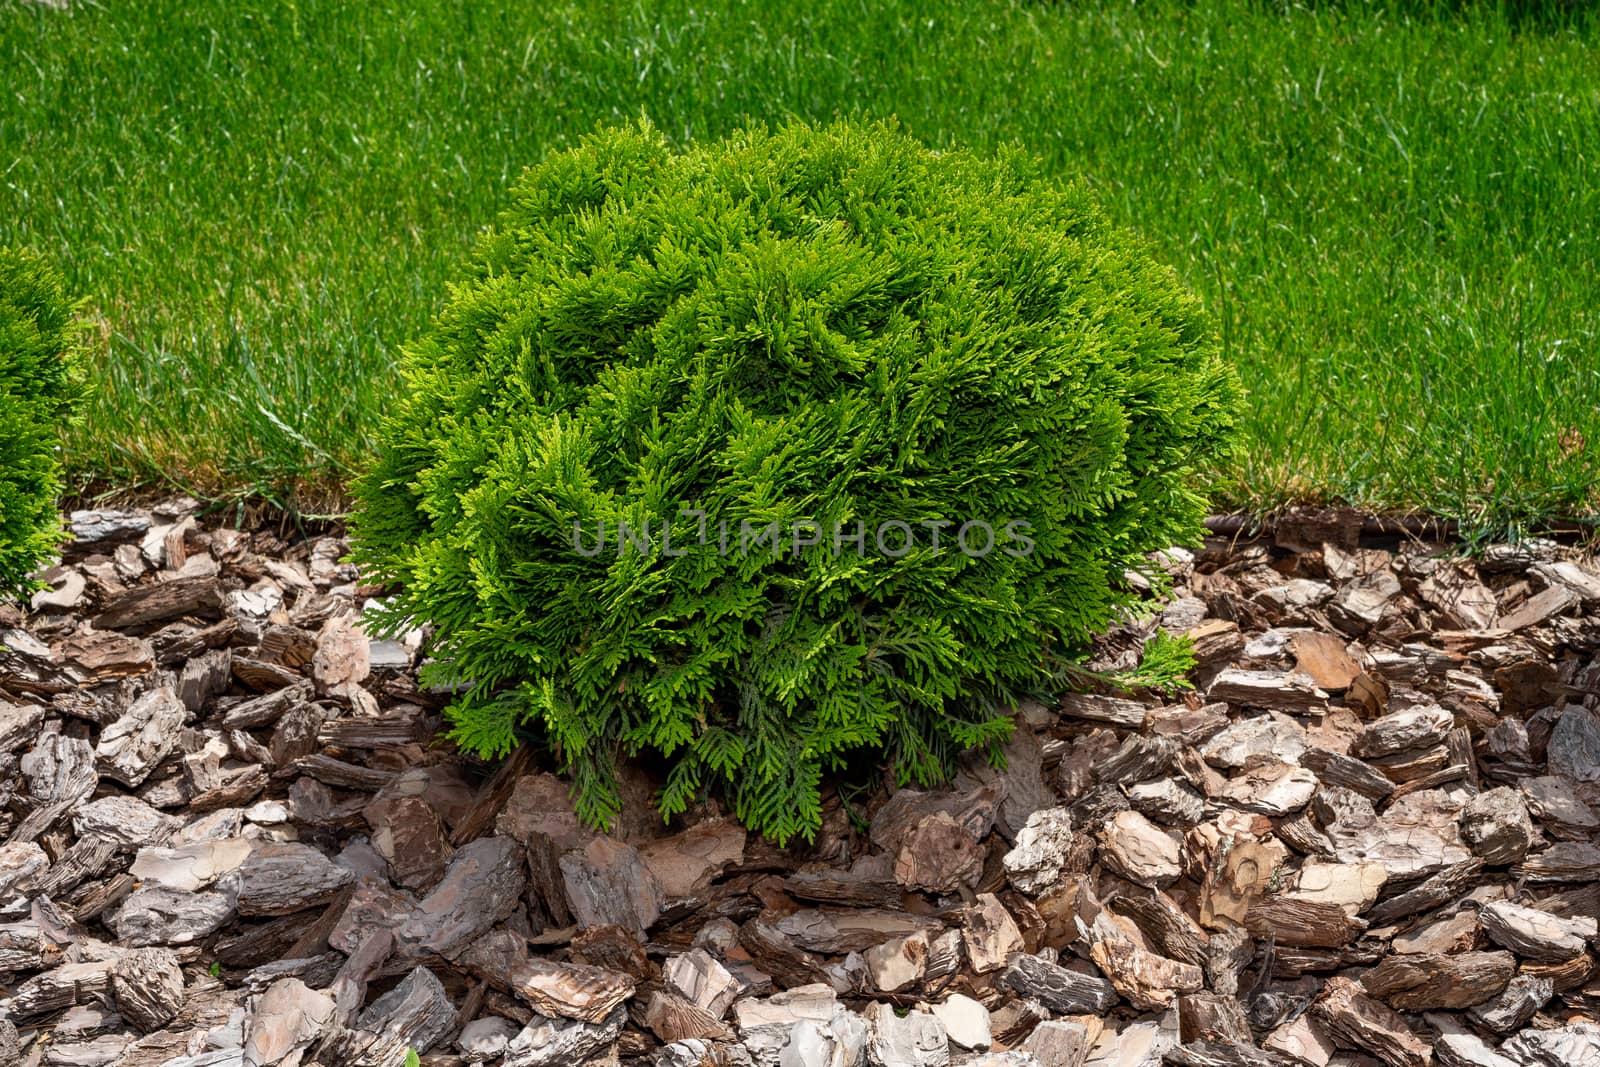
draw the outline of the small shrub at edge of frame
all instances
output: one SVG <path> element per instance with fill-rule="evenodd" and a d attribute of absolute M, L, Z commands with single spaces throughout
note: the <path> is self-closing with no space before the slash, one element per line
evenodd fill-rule
<path fill-rule="evenodd" d="M 59 275 L 41 257 L 23 249 L 0 248 L 0 600 L 25 595 L 38 585 L 29 575 L 60 543 L 61 533 L 56 501 L 62 487 L 58 432 L 61 423 L 72 415 L 84 396 L 83 373 L 77 349 L 79 326 Z"/>

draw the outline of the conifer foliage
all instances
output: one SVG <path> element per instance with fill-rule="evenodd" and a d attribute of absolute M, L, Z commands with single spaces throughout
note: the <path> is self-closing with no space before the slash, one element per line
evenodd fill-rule
<path fill-rule="evenodd" d="M 607 130 L 527 171 L 428 335 L 410 346 L 376 465 L 357 482 L 356 555 L 372 576 L 396 586 L 384 624 L 432 623 L 436 680 L 456 685 L 453 738 L 487 756 L 534 738 L 567 761 L 581 815 L 602 826 L 618 812 L 615 766 L 620 754 L 654 750 L 670 765 L 661 805 L 671 815 L 719 784 L 741 820 L 781 841 L 819 826 L 822 774 L 857 749 L 881 750 L 901 782 L 935 783 L 967 747 L 997 748 L 1012 727 L 1004 709 L 1021 695 L 1048 691 L 1125 599 L 1119 577 L 1151 550 L 1195 539 L 1203 509 L 1200 473 L 1230 446 L 1240 398 L 1199 304 L 1135 237 L 1108 224 L 1084 187 L 1046 181 L 1025 157 L 930 151 L 892 125 L 794 125 L 674 151 L 649 125 Z"/>
<path fill-rule="evenodd" d="M 84 392 L 82 368 L 76 354 L 77 323 L 59 275 L 37 255 L 21 249 L 0 248 L 0 600 L 27 594 L 35 584 L 29 576 L 59 542 L 61 534 L 56 502 L 62 484 L 57 430 L 80 401 Z"/>

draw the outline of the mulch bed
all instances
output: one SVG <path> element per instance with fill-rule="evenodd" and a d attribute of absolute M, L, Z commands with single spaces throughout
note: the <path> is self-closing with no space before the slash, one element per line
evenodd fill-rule
<path fill-rule="evenodd" d="M 1094 668 L 1130 667 L 1156 626 L 1192 636 L 1200 661 L 1184 694 L 1083 693 L 1020 709 L 1004 772 L 972 758 L 946 790 L 832 790 L 818 839 L 781 849 L 745 833 L 711 802 L 668 825 L 652 814 L 650 771 L 628 768 L 628 807 L 611 837 L 581 827 L 561 781 L 527 749 L 496 767 L 465 759 L 437 737 L 445 698 L 415 681 L 424 634 L 377 642 L 359 627 L 368 599 L 337 535 L 295 540 L 200 522 L 182 501 L 150 510 L 75 512 L 66 558 L 28 611 L 0 610 L 0 1065 L 310 1064 L 399 1067 L 413 1049 L 429 1064 L 827 1067 L 1265 1065 L 1555 1067 L 1600 1062 L 1600 660 L 1600 570 L 1575 549 L 1545 542 L 1493 547 L 1473 562 L 1448 546 L 1413 539 L 1363 540 L 1360 521 L 1288 522 L 1273 543 L 1212 539 L 1202 551 L 1162 554 L 1174 592 L 1099 642 Z"/>

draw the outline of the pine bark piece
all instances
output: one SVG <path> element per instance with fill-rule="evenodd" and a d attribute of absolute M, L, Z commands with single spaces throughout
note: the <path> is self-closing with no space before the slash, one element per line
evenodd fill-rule
<path fill-rule="evenodd" d="M 1464 1031 L 1441 1034 L 1434 1046 L 1438 1067 L 1524 1067 L 1521 1060 L 1514 1060 L 1501 1054 L 1475 1034 Z"/>
<path fill-rule="evenodd" d="M 1182 873 L 1180 847 L 1172 836 L 1136 811 L 1128 810 L 1117 814 L 1099 835 L 1102 859 L 1114 870 L 1131 881 L 1152 888 L 1162 888 L 1175 882 Z"/>
<path fill-rule="evenodd" d="M 562 1067 L 589 1062 L 590 1058 L 616 1042 L 627 1019 L 627 1012 L 620 1008 L 600 1022 L 591 1023 L 578 1020 L 552 1019 L 535 1016 L 509 1043 L 499 1067 Z"/>
<path fill-rule="evenodd" d="M 557 854 L 586 844 L 595 835 L 579 823 L 569 795 L 569 787 L 554 775 L 547 773 L 509 775 L 499 772 L 482 786 L 474 801 L 471 813 L 463 822 L 481 825 L 476 836 L 492 821 L 497 833 L 510 837 L 531 848 L 540 843 L 553 843 Z M 514 752 L 508 764 L 530 749 L 523 745 Z"/>
<path fill-rule="evenodd" d="M 351 694 L 370 676 L 369 639 L 360 627 L 358 618 L 349 613 L 328 618 L 319 634 L 312 663 L 312 678 L 319 694 L 349 701 Z"/>
<path fill-rule="evenodd" d="M 1147 709 L 1142 703 L 1124 698 L 1094 694 L 1068 693 L 1060 698 L 1059 707 L 1062 714 L 1069 717 L 1111 724 L 1120 727 L 1137 729 L 1143 725 Z"/>
<path fill-rule="evenodd" d="M 1250 1028 L 1242 1003 L 1235 997 L 1205 992 L 1192 992 L 1179 997 L 1177 1001 L 1180 1040 L 1185 1043 L 1204 1040 L 1220 1040 L 1246 1042 L 1252 1041 Z"/>
<path fill-rule="evenodd" d="M 1228 927 L 1213 932 L 1207 945 L 1207 957 L 1204 967 L 1211 991 L 1228 996 L 1238 995 L 1240 975 L 1254 959 L 1255 949 L 1253 940 L 1242 928 Z"/>
<path fill-rule="evenodd" d="M 1441 567 L 1420 584 L 1418 594 L 1423 602 L 1441 611 L 1441 621 L 1450 628 L 1461 630 L 1487 630 L 1493 627 L 1498 611 L 1498 605 L 1492 592 L 1469 571 L 1464 569 Z"/>
<path fill-rule="evenodd" d="M 701 893 L 728 868 L 743 862 L 746 839 L 746 830 L 731 821 L 718 819 L 701 822 L 679 833 L 642 844 L 638 850 L 641 861 L 660 887 L 663 897 L 668 900 L 689 898 Z"/>
<path fill-rule="evenodd" d="M 1350 755 L 1370 759 L 1391 756 L 1413 749 L 1426 748 L 1442 745 L 1454 724 L 1453 714 L 1437 705 L 1427 704 L 1392 713 L 1367 724 L 1351 743 Z"/>
<path fill-rule="evenodd" d="M 425 1053 L 437 1045 L 456 1028 L 456 1010 L 438 979 L 428 968 L 416 967 L 391 990 L 375 1000 L 361 1014 L 353 1027 L 342 1030 L 336 1039 L 327 1042 L 319 1049 L 318 1058 L 327 1061 L 330 1057 L 351 1067 L 392 1067 L 405 1061 L 408 1052 Z"/>
<path fill-rule="evenodd" d="M 269 749 L 272 765 L 286 768 L 302 757 L 316 753 L 322 744 L 320 732 L 325 720 L 325 714 L 321 706 L 313 703 L 297 703 L 288 707 L 275 723 Z"/>
<path fill-rule="evenodd" d="M 1347 652 L 1345 640 L 1334 635 L 1316 631 L 1297 632 L 1290 638 L 1289 647 L 1296 660 L 1295 671 L 1308 677 L 1320 688 L 1333 692 L 1341 692 L 1347 689 L 1362 672 L 1361 665 Z"/>
<path fill-rule="evenodd" d="M 349 896 L 340 903 L 338 913 L 328 931 L 327 942 L 331 947 L 348 955 L 354 953 L 362 941 L 378 930 L 395 930 L 410 914 L 417 904 L 411 894 L 391 889 L 387 883 L 363 877 L 350 887 Z"/>
<path fill-rule="evenodd" d="M 1566 961 L 1557 963 L 1526 962 L 1521 966 L 1522 973 L 1535 977 L 1549 978 L 1556 993 L 1565 993 L 1584 986 L 1596 972 L 1597 966 L 1595 957 L 1586 951 Z"/>
<path fill-rule="evenodd" d="M 59 665 L 51 649 L 23 629 L 0 629 L 0 687 L 12 694 L 28 694 L 49 697 L 71 693 L 87 680 L 81 671 Z"/>
<path fill-rule="evenodd" d="M 1162 1063 L 1177 1067 L 1282 1067 L 1282 1061 L 1274 1054 L 1260 1049 L 1251 1044 L 1234 1041 L 1200 1041 L 1172 1048 L 1163 1054 Z"/>
<path fill-rule="evenodd" d="M 388 865 L 392 880 L 403 888 L 420 891 L 429 889 L 442 878 L 453 854 L 442 822 L 431 806 L 418 796 L 380 796 L 363 808 L 363 816 L 372 831 L 371 844 Z"/>
<path fill-rule="evenodd" d="M 28 892 L 51 867 L 49 858 L 42 847 L 33 842 L 19 841 L 0 845 L 0 901 L 4 901 L 15 894 Z"/>
<path fill-rule="evenodd" d="M 1384 864 L 1393 880 L 1405 880 L 1426 875 L 1432 875 L 1471 860 L 1471 853 L 1460 843 L 1455 821 L 1423 804 L 1428 795 L 1416 794 L 1392 805 L 1379 817 L 1368 799 L 1348 789 L 1330 788 L 1322 790 L 1313 800 L 1312 809 L 1323 826 L 1340 862 L 1372 862 Z"/>
<path fill-rule="evenodd" d="M 491 985 L 524 1000 L 543 1016 L 600 1023 L 635 992 L 636 982 L 629 975 L 584 965 L 557 962 L 529 954 L 525 940 L 501 927 L 477 939 L 458 955 L 458 964 Z"/>
<path fill-rule="evenodd" d="M 1328 1067 L 1336 1052 L 1334 1041 L 1317 1017 L 1308 1013 L 1277 1027 L 1262 1042 L 1263 1048 L 1303 1067 Z"/>
<path fill-rule="evenodd" d="M 1513 633 L 1545 622 L 1552 617 L 1563 614 L 1579 605 L 1582 599 L 1565 585 L 1552 585 L 1528 599 L 1519 607 L 1501 618 L 1498 623 L 1498 628 Z"/>
<path fill-rule="evenodd" d="M 963 935 L 967 957 L 973 970 L 979 974 L 986 974 L 1003 968 L 1012 954 L 1023 951 L 1024 939 L 1014 919 L 997 897 L 992 894 L 979 894 L 975 903 L 966 907 L 963 912 Z"/>
<path fill-rule="evenodd" d="M 644 1010 L 644 1024 L 661 1042 L 669 1044 L 680 1040 L 695 1039 L 727 1042 L 735 1039 L 734 1032 L 708 1011 L 683 998 L 661 990 L 653 992 Z"/>
<path fill-rule="evenodd" d="M 211 650 L 226 648 L 238 633 L 239 625 L 237 620 L 229 617 L 205 627 L 194 627 L 182 622 L 170 624 L 151 634 L 148 638 L 154 651 L 158 665 L 164 669 L 173 669 L 181 666 L 190 658 Z M 228 672 L 231 678 L 231 655 Z"/>
<path fill-rule="evenodd" d="M 1203 967 L 1207 959 L 1208 937 L 1198 924 L 1163 892 L 1155 891 L 1149 896 L 1122 896 L 1109 903 L 1112 909 L 1132 921 L 1152 946 L 1163 955 L 1179 961 Z"/>
<path fill-rule="evenodd" d="M 63 964 L 30 978 L 17 987 L 11 996 L 7 1014 L 16 1022 L 32 1021 L 77 1004 L 107 1001 L 110 996 L 112 970 L 115 963 L 114 959 Z"/>
<path fill-rule="evenodd" d="M 1184 829 L 1203 820 L 1205 807 L 1205 798 L 1184 783 L 1172 778 L 1163 778 L 1134 784 L 1126 789 L 1127 796 L 1134 809 L 1159 824 Z"/>
<path fill-rule="evenodd" d="M 45 716 L 45 710 L 41 705 L 30 703 L 12 703 L 0 698 L 0 753 L 13 752 L 38 737 L 38 729 Z"/>
<path fill-rule="evenodd" d="M 1305 714 L 1327 708 L 1328 692 L 1319 688 L 1306 676 L 1278 671 L 1249 670 L 1229 667 L 1220 673 L 1206 692 L 1207 699 L 1247 707 L 1298 714 Z"/>
<path fill-rule="evenodd" d="M 1339 904 L 1329 901 L 1304 901 L 1284 896 L 1271 896 L 1254 903 L 1245 919 L 1245 925 L 1255 937 L 1272 937 L 1278 944 L 1303 949 L 1340 949 L 1364 934 L 1367 926 Z"/>
<path fill-rule="evenodd" d="M 133 1041 L 129 1034 L 104 1034 L 86 1041 L 53 1043 L 42 1061 L 45 1067 L 101 1067 L 120 1062 L 124 1053 Z"/>
<path fill-rule="evenodd" d="M 1600 717 L 1582 705 L 1573 704 L 1568 706 L 1557 719 L 1548 743 L 1548 772 L 1574 782 L 1587 783 L 1600 781 Z"/>
<path fill-rule="evenodd" d="M 568 955 L 571 962 L 626 974 L 639 981 L 653 981 L 660 977 L 660 970 L 647 956 L 645 946 L 634 933 L 610 924 L 579 929 L 572 937 Z"/>
<path fill-rule="evenodd" d="M 774 984 L 786 989 L 796 989 L 818 984 L 828 984 L 828 974 L 822 960 L 796 946 L 793 941 L 774 925 L 763 919 L 756 917 L 739 928 L 739 944 L 762 972 L 771 975 Z"/>
<path fill-rule="evenodd" d="M 1551 1000 L 1555 993 L 1554 982 L 1546 977 L 1523 974 L 1512 978 L 1500 994 L 1472 1008 L 1468 1014 L 1473 1021 L 1499 1034 L 1508 1034 L 1521 1029 Z"/>
<path fill-rule="evenodd" d="M 257 764 L 237 770 L 229 774 L 213 787 L 195 795 L 186 807 L 190 814 L 199 814 L 248 805 L 264 791 L 269 783 L 266 770 Z"/>
<path fill-rule="evenodd" d="M 1315 773 L 1324 784 L 1350 789 L 1375 802 L 1383 800 L 1394 791 L 1395 785 L 1388 778 L 1365 762 L 1350 756 L 1315 747 L 1307 748 L 1300 763 Z"/>
<path fill-rule="evenodd" d="M 1481 859 L 1473 859 L 1455 865 L 1431 877 L 1415 888 L 1377 903 L 1365 916 L 1371 925 L 1387 924 L 1401 918 L 1438 907 L 1468 892 L 1481 873 L 1484 865 Z"/>
<path fill-rule="evenodd" d="M 874 989 L 886 993 L 897 992 L 921 980 L 925 971 L 929 950 L 929 939 L 927 933 L 919 932 L 906 937 L 891 939 L 868 949 L 862 955 Z"/>
<path fill-rule="evenodd" d="M 291 842 L 257 844 L 239 868 L 238 905 L 240 915 L 284 915 L 327 903 L 355 879 L 354 872 L 335 864 L 320 851 L 310 846 Z"/>
<path fill-rule="evenodd" d="M 1592 916 L 1565 918 L 1498 899 L 1487 904 L 1478 911 L 1478 922 L 1490 940 L 1524 958 L 1544 962 L 1563 962 L 1586 950 L 1588 943 L 1597 939 L 1600 923 Z"/>
<path fill-rule="evenodd" d="M 1317 778 L 1310 770 L 1266 757 L 1228 781 L 1218 798 L 1244 810 L 1273 817 L 1287 816 L 1304 809 L 1320 786 Z"/>
<path fill-rule="evenodd" d="M 1402 954 L 1452 953 L 1474 950 L 1481 946 L 1482 938 L 1476 915 L 1471 909 L 1464 909 L 1456 914 L 1430 922 L 1392 940 L 1391 947 L 1394 952 Z"/>
<path fill-rule="evenodd" d="M 1091 934 L 1090 958 L 1108 978 L 1113 987 L 1137 1009 L 1143 1011 L 1159 1011 L 1165 1009 L 1177 994 L 1198 992 L 1204 985 L 1204 975 L 1201 967 L 1169 959 L 1142 948 L 1116 927 L 1106 914 L 1096 917 Z"/>
<path fill-rule="evenodd" d="M 955 974 L 967 965 L 963 929 L 949 929 L 930 940 L 929 956 L 924 977 L 930 984 Z"/>
<path fill-rule="evenodd" d="M 693 1039 L 666 1045 L 656 1049 L 649 1067 L 750 1067 L 751 1057 L 743 1044 L 719 1043 Z"/>
<path fill-rule="evenodd" d="M 668 988 L 718 1019 L 724 1018 L 740 991 L 740 983 L 719 961 L 703 949 L 697 948 L 673 958 L 663 967 L 663 978 Z"/>
<path fill-rule="evenodd" d="M 53 804 L 75 805 L 93 792 L 99 778 L 95 770 L 94 751 L 87 741 L 53 732 L 40 736 L 30 751 L 20 758 L 19 768 L 27 783 L 28 796 L 42 805 Z M 20 839 L 14 830 L 11 840 L 32 840 L 33 836 Z M 50 730 L 59 724 L 47 724 L 46 729 Z M 39 829 L 39 834 L 49 828 L 47 824 Z"/>
<path fill-rule="evenodd" d="M 70 512 L 67 530 L 72 534 L 74 550 L 83 550 L 93 545 L 108 545 L 139 541 L 151 528 L 153 522 L 151 514 L 142 510 L 122 509 L 87 509 Z"/>
<path fill-rule="evenodd" d="M 1339 1045 L 1367 1052 L 1390 1067 L 1428 1067 L 1432 1057 L 1430 1046 L 1413 1033 L 1399 1014 L 1366 994 L 1359 983 L 1347 978 L 1333 977 L 1327 982 L 1311 1009 Z"/>
<path fill-rule="evenodd" d="M 1303 811 L 1293 817 L 1281 820 L 1277 827 L 1277 837 L 1293 850 L 1306 856 L 1322 860 L 1331 860 L 1335 858 L 1335 851 L 1332 843 L 1310 816 L 1309 811 Z"/>
<path fill-rule="evenodd" d="M 329 988 L 333 1003 L 332 1011 L 326 1022 L 328 1034 L 325 1043 L 332 1046 L 339 1043 L 344 1031 L 356 1017 L 367 998 L 368 986 L 375 972 L 393 954 L 394 938 L 390 930 L 379 930 L 363 940 L 339 968 Z"/>
<path fill-rule="evenodd" d="M 1080 837 L 1074 833 L 1072 817 L 1065 807 L 1044 808 L 1030 815 L 1021 831 L 1017 834 L 1014 846 L 1002 859 L 1009 882 L 1022 893 L 1035 895 L 1054 887 L 1071 864 L 1073 855 L 1080 850 Z"/>
<path fill-rule="evenodd" d="M 120 943 L 135 947 L 190 944 L 203 940 L 233 918 L 237 911 L 235 901 L 227 894 L 209 891 L 187 892 L 159 886 L 143 886 L 132 891 L 123 901 L 110 923 Z"/>
<path fill-rule="evenodd" d="M 1283 894 L 1285 899 L 1327 902 L 1337 904 L 1353 916 L 1358 915 L 1375 903 L 1388 879 L 1388 871 L 1379 863 L 1354 863 L 1348 864 L 1307 861 L 1296 874 L 1293 891 Z"/>
<path fill-rule="evenodd" d="M 665 900 L 660 886 L 634 846 L 611 838 L 595 837 L 581 850 L 568 852 L 559 857 L 558 864 L 564 880 L 566 901 L 579 925 L 615 924 L 633 932 L 642 940 L 659 917 Z"/>
<path fill-rule="evenodd" d="M 178 674 L 176 692 L 190 714 L 200 714 L 213 699 L 226 691 L 231 675 L 231 649 L 221 648 L 206 651 L 187 660 Z"/>
<path fill-rule="evenodd" d="M 884 910 L 804 909 L 782 918 L 772 925 L 802 950 L 826 954 L 841 954 L 864 951 L 892 937 L 904 937 L 919 932 L 935 935 L 942 930 L 941 922 L 904 913 Z"/>
<path fill-rule="evenodd" d="M 945 1067 L 950 1061 L 948 1039 L 942 1023 L 931 1013 L 914 1011 L 902 1017 L 896 1014 L 891 1006 L 877 1001 L 867 1009 L 870 1036 L 867 1052 L 870 1061 L 882 1067 Z"/>
<path fill-rule="evenodd" d="M 1238 769 L 1259 758 L 1270 757 L 1297 764 L 1308 747 L 1307 735 L 1299 724 L 1284 716 L 1268 714 L 1241 719 L 1211 737 L 1199 751 L 1207 764 L 1224 769 Z"/>
<path fill-rule="evenodd" d="M 1535 839 L 1535 831 L 1526 805 L 1519 791 L 1509 787 L 1500 787 L 1482 792 L 1470 799 L 1462 811 L 1460 825 L 1462 838 L 1477 856 L 1490 866 L 1499 866 L 1518 862 L 1525 858 Z"/>
<path fill-rule="evenodd" d="M 314 693 L 311 683 L 302 681 L 282 689 L 237 704 L 225 711 L 220 725 L 226 729 L 256 729 L 274 723 L 291 707 L 311 702 Z"/>
<path fill-rule="evenodd" d="M 284 769 L 287 775 L 304 774 L 333 787 L 376 793 L 390 783 L 396 776 L 394 772 L 343 762 L 323 753 L 315 753 L 297 758 Z"/>
<path fill-rule="evenodd" d="M 826 864 L 797 871 L 784 878 L 784 889 L 791 897 L 808 902 L 848 907 L 893 909 L 901 905 L 902 889 L 895 879 L 893 857 L 882 855 L 861 857 L 846 871 Z"/>
<path fill-rule="evenodd" d="M 926 817 L 940 811 L 950 814 L 976 840 L 983 841 L 993 829 L 998 819 L 1000 807 L 1006 796 L 1007 787 L 1004 779 L 998 779 L 971 790 L 946 789 L 930 792 L 907 789 L 899 789 L 874 814 L 868 831 L 871 842 L 892 855 L 897 855 L 906 836 Z"/>
<path fill-rule="evenodd" d="M 1001 982 L 1019 995 L 1036 1000 L 1055 1014 L 1103 1014 L 1117 1001 L 1117 990 L 1107 979 L 1073 971 L 1032 955 L 1020 953 L 1012 958 L 1001 977 Z"/>
<path fill-rule="evenodd" d="M 469 842 L 456 852 L 443 878 L 395 931 L 397 946 L 402 953 L 414 957 L 432 953 L 449 959 L 514 911 L 525 884 L 522 857 L 523 850 L 510 838 L 488 837 Z"/>
<path fill-rule="evenodd" d="M 1467 952 L 1453 955 L 1421 954 L 1391 956 L 1363 975 L 1361 981 L 1367 992 L 1399 1010 L 1417 1012 L 1441 1009 L 1465 1009 L 1489 1000 L 1502 992 L 1516 971 L 1516 960 L 1509 952 Z"/>
<path fill-rule="evenodd" d="M 297 626 L 284 624 L 273 624 L 266 627 L 257 643 L 256 658 L 302 673 L 313 661 L 317 646 L 316 638 L 307 631 Z"/>
<path fill-rule="evenodd" d="M 1584 841 L 1561 841 L 1538 853 L 1530 855 L 1520 864 L 1512 868 L 1513 875 L 1531 884 L 1590 883 L 1600 879 L 1600 846 Z"/>
<path fill-rule="evenodd" d="M 1359 635 L 1382 620 L 1391 601 L 1402 593 L 1403 589 L 1398 579 L 1389 569 L 1385 568 L 1357 578 L 1342 587 L 1327 607 L 1330 619 L 1346 634 Z"/>
<path fill-rule="evenodd" d="M 1271 884 L 1276 870 L 1287 858 L 1287 850 L 1275 842 L 1263 844 L 1245 839 L 1233 839 L 1223 853 L 1211 864 L 1201 885 L 1199 919 L 1202 925 L 1213 930 L 1232 924 L 1243 924 L 1254 902 L 1263 895 Z"/>
<path fill-rule="evenodd" d="M 387 717 L 382 716 L 354 715 L 322 724 L 317 735 L 317 743 L 322 746 L 362 749 L 381 749 L 396 748 L 426 738 L 425 722 L 419 717 L 410 715 Z"/>
<path fill-rule="evenodd" d="M 95 838 L 113 843 L 125 849 L 133 850 L 160 842 L 171 836 L 178 826 L 178 820 L 161 812 L 135 797 L 109 794 L 76 808 L 72 816 L 74 831 L 80 838 Z"/>
<path fill-rule="evenodd" d="M 97 681 L 109 681 L 117 679 L 142 676 L 156 667 L 155 655 L 148 641 L 114 632 L 89 630 L 74 634 L 58 648 L 61 661 L 70 667 L 75 668 Z"/>
<path fill-rule="evenodd" d="M 139 586 L 109 598 L 93 621 L 94 628 L 104 630 L 131 629 L 184 616 L 194 616 L 214 619 L 220 617 L 223 600 L 218 580 L 213 576 L 175 579 L 150 585 Z"/>
<path fill-rule="evenodd" d="M 898 884 L 910 890 L 940 894 L 954 892 L 961 886 L 974 887 L 981 876 L 986 849 L 949 812 L 937 811 L 919 821 L 902 840 L 895 863 L 895 878 Z"/>
<path fill-rule="evenodd" d="M 100 778 L 94 771 L 94 751 L 87 740 L 47 732 L 19 762 L 19 768 L 27 781 L 27 792 L 36 805 L 11 831 L 10 843 L 37 840 L 72 811 L 93 791 Z M 54 728 L 57 723 L 46 723 L 46 729 Z"/>
<path fill-rule="evenodd" d="M 276 1064 L 309 1048 L 333 1017 L 334 999 L 324 993 L 311 990 L 297 978 L 285 978 L 276 982 L 260 995 L 251 999 L 245 1026 L 244 1058 L 247 1064 Z"/>
<path fill-rule="evenodd" d="M 167 949 L 146 948 L 128 952 L 117 959 L 111 971 L 110 986 L 117 1012 L 141 1033 L 148 1033 L 164 1026 L 175 1016 L 184 1003 L 185 981 L 175 953 Z"/>
<path fill-rule="evenodd" d="M 1043 1067 L 1083 1067 L 1093 1045 L 1100 1032 L 1099 1028 L 1091 1030 L 1089 1023 L 1099 1024 L 1099 1020 L 1094 1019 L 1087 1022 L 1076 1020 L 1045 1020 L 1034 1026 L 1019 1046 L 1012 1042 L 1007 1042 L 1033 1057 Z M 996 1040 L 1004 1040 L 1007 1035 L 995 1032 Z"/>
<path fill-rule="evenodd" d="M 1180 742 L 1170 738 L 1146 736 L 1141 734 L 1130 734 L 1116 751 L 1098 765 L 1096 770 L 1099 783 L 1122 785 L 1158 777 L 1168 772 L 1181 746 Z"/>
<path fill-rule="evenodd" d="M 182 892 L 192 892 L 210 887 L 225 875 L 240 868 L 257 848 L 257 843 L 243 838 L 229 838 L 218 840 L 205 840 L 174 847 L 150 846 L 139 850 L 129 870 L 142 884 L 163 886 Z"/>

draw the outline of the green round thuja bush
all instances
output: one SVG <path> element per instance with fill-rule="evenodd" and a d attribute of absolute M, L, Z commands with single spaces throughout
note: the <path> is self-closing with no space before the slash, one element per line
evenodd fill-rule
<path fill-rule="evenodd" d="M 931 151 L 891 125 L 793 126 L 675 150 L 649 126 L 607 130 L 527 171 L 428 335 L 410 346 L 376 465 L 359 480 L 354 552 L 371 577 L 396 586 L 384 623 L 434 625 L 432 680 L 454 686 L 453 738 L 478 754 L 502 755 L 527 735 L 547 741 L 572 771 L 580 813 L 601 826 L 616 814 L 615 762 L 620 754 L 654 750 L 671 764 L 661 803 L 669 816 L 719 780 L 741 819 L 780 840 L 818 827 L 820 776 L 855 749 L 882 750 L 903 783 L 939 781 L 963 748 L 999 745 L 1012 727 L 1005 709 L 1021 695 L 1049 690 L 1126 598 L 1120 577 L 1149 551 L 1197 537 L 1205 472 L 1231 444 L 1239 392 L 1199 304 L 1137 238 L 1107 223 L 1084 187 L 1047 181 L 1024 156 Z"/>
<path fill-rule="evenodd" d="M 78 326 L 59 275 L 43 260 L 27 250 L 0 248 L 0 598 L 13 598 L 30 592 L 37 584 L 29 576 L 60 542 L 61 534 L 56 502 L 61 489 L 59 427 L 81 400 L 84 391 L 82 369 L 76 354 Z"/>

